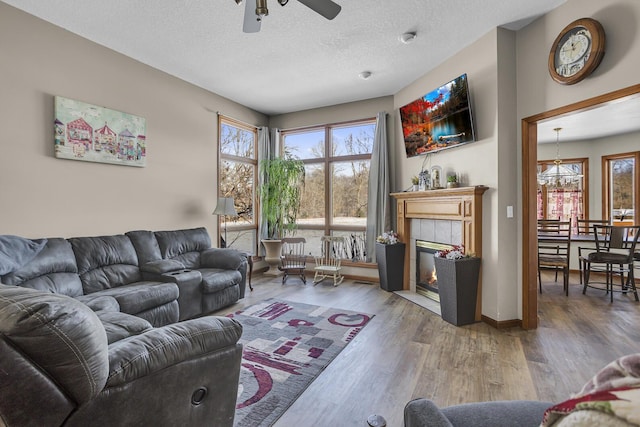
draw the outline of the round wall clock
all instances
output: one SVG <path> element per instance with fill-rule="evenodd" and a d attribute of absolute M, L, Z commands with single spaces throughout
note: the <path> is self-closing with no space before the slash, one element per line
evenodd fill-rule
<path fill-rule="evenodd" d="M 559 34 L 551 46 L 548 62 L 548 66 L 551 77 L 558 83 L 569 85 L 577 83 L 589 75 L 598 67 L 605 53 L 605 34 L 602 25 L 596 20 L 589 18 L 583 18 L 575 21 L 566 26 Z"/>

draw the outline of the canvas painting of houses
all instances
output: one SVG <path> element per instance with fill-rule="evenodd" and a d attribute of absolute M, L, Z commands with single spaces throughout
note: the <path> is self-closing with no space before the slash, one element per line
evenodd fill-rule
<path fill-rule="evenodd" d="M 146 166 L 146 120 L 141 117 L 58 96 L 54 96 L 54 104 L 55 119 L 54 123 L 55 145 L 55 157 L 60 158 L 141 167 Z"/>

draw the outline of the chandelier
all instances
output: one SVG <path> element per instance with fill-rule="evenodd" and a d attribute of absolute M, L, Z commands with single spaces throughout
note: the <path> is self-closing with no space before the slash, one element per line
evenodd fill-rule
<path fill-rule="evenodd" d="M 562 164 L 562 162 L 559 157 L 559 133 L 562 128 L 554 128 L 557 134 L 556 143 L 556 157 L 554 161 L 554 166 L 552 166 L 537 175 L 538 184 L 546 186 L 549 188 L 558 189 L 575 189 L 582 180 L 583 175 Z"/>

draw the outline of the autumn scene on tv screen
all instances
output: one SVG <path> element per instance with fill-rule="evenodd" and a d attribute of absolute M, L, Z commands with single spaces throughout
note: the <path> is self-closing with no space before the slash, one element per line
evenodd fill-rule
<path fill-rule="evenodd" d="M 471 113 L 468 96 L 467 77 L 465 73 L 459 77 L 405 106 L 400 108 L 401 119 L 407 157 L 409 157 L 436 151 L 473 141 L 474 139 Z"/>

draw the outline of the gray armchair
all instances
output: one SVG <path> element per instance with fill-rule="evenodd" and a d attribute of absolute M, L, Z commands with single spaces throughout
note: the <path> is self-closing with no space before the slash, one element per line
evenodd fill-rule
<path fill-rule="evenodd" d="M 471 403 L 452 406 L 440 409 L 435 403 L 427 399 L 422 398 L 410 401 L 405 407 L 404 414 L 404 427 L 511 427 L 515 426 L 522 427 L 538 427 L 543 419 L 544 412 L 554 403 L 535 401 L 502 401 Z"/>
<path fill-rule="evenodd" d="M 146 320 L 117 311 L 117 304 L 104 301 L 95 312 L 85 304 L 68 296 L 20 287 L 0 284 L 0 426 L 129 426 L 152 425 L 156 426 L 199 425 L 233 426 L 242 348 L 238 342 L 243 327 L 231 318 L 209 316 L 155 328 Z"/>

